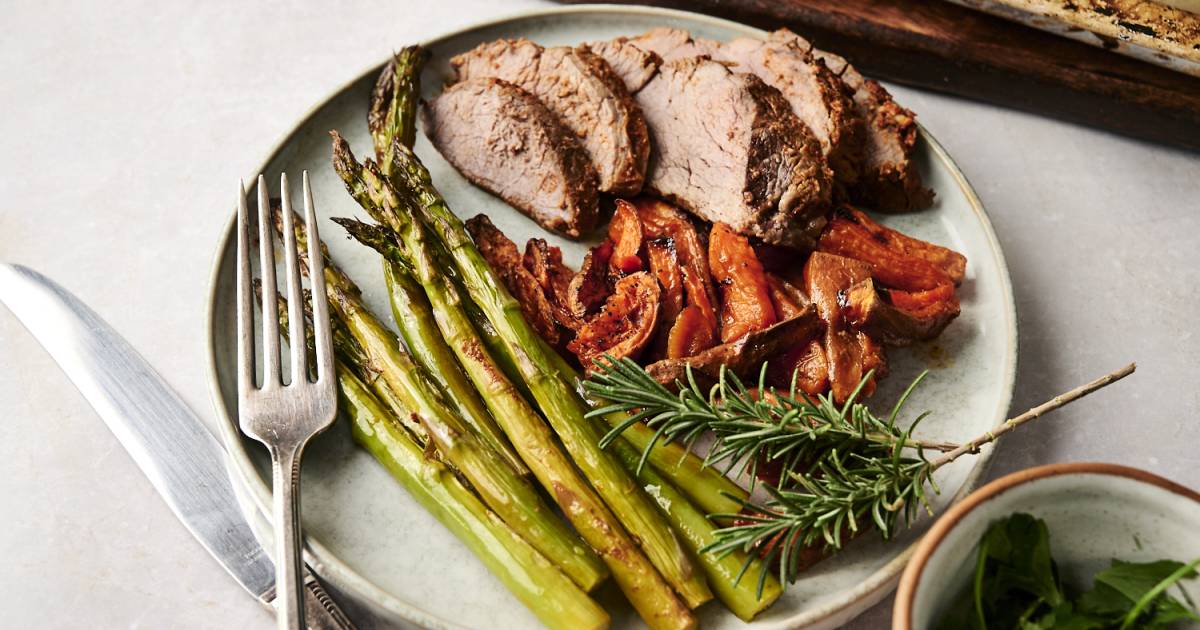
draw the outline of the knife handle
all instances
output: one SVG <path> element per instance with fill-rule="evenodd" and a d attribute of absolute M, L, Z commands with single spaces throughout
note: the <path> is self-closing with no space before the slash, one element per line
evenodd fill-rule
<path fill-rule="evenodd" d="M 303 593 L 303 604 L 305 613 L 306 627 L 315 630 L 356 630 L 354 626 L 312 573 L 306 570 Z"/>

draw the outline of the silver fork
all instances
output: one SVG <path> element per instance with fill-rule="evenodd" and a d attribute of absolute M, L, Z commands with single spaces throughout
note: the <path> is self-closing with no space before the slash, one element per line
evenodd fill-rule
<path fill-rule="evenodd" d="M 259 241 L 262 281 L 263 385 L 255 386 L 255 351 L 248 206 L 243 185 L 239 199 L 237 264 L 239 413 L 241 431 L 266 445 L 272 457 L 274 526 L 278 628 L 298 630 L 305 626 L 301 589 L 303 580 L 300 509 L 300 470 L 302 453 L 308 440 L 331 425 L 337 412 L 330 324 L 323 275 L 323 264 L 307 171 L 303 175 L 305 218 L 308 235 L 308 258 L 313 297 L 312 316 L 316 355 L 316 381 L 310 383 L 304 325 L 303 297 L 287 175 L 281 175 L 282 220 L 288 302 L 291 383 L 282 384 L 277 296 L 272 222 L 265 178 L 260 175 L 257 181 Z"/>

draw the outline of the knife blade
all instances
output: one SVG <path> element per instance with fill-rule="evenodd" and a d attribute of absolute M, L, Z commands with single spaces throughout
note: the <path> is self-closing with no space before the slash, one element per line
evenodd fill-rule
<path fill-rule="evenodd" d="M 50 354 L 114 434 L 184 526 L 243 588 L 271 610 L 275 594 L 273 565 L 240 510 L 224 465 L 225 453 L 223 447 L 165 380 L 109 325 L 71 293 L 38 272 L 19 265 L 0 263 L 0 302 L 4 303 Z M 306 576 L 305 605 L 309 627 L 339 629 L 354 628 L 310 573 Z"/>

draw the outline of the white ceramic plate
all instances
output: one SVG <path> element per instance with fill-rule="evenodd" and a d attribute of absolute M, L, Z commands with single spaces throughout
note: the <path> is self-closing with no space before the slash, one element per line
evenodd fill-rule
<path fill-rule="evenodd" d="M 341 422 L 308 449 L 303 476 L 304 522 L 311 562 L 321 575 L 387 617 L 437 627 L 514 628 L 536 626 L 535 620 L 458 541 L 412 501 L 369 455 L 353 446 L 347 429 Z M 968 256 L 968 275 L 960 291 L 964 312 L 935 343 L 890 352 L 892 371 L 873 400 L 883 408 L 924 368 L 933 371 L 909 404 L 911 412 L 935 411 L 923 424 L 921 434 L 962 441 L 992 428 L 1004 419 L 1010 401 L 1016 362 L 1016 319 L 1008 272 L 993 230 L 974 192 L 943 149 L 923 131 L 917 155 L 926 181 L 938 193 L 934 208 L 916 214 L 882 217 L 884 222 L 917 237 L 949 246 Z M 375 312 L 391 320 L 376 254 L 347 240 L 328 217 L 362 215 L 329 165 L 328 129 L 339 129 L 360 157 L 371 153 L 365 122 L 368 94 L 379 67 L 366 71 L 315 107 L 264 161 L 261 171 L 273 183 L 281 172 L 310 172 L 322 231 L 336 261 L 363 287 L 365 298 Z M 445 80 L 448 57 L 489 39 L 523 36 L 546 45 L 570 44 L 643 32 L 651 27 L 674 26 L 714 39 L 766 35 L 761 31 L 732 22 L 681 12 L 647 8 L 583 6 L 529 13 L 442 36 L 426 43 L 434 54 L 422 80 L 426 97 L 434 94 Z M 775 606 L 753 623 L 762 628 L 830 627 L 842 623 L 884 597 L 892 589 L 923 525 L 886 544 L 870 535 L 806 573 Z M 210 310 L 211 377 L 215 403 L 236 478 L 260 510 L 268 511 L 270 478 L 265 449 L 237 433 L 236 414 L 234 276 L 235 245 L 231 223 L 215 259 Z M 453 208 L 466 217 L 484 211 L 517 243 L 545 232 L 501 201 L 465 182 L 419 135 L 417 149 Z M 939 471 L 942 494 L 934 503 L 939 511 L 970 490 L 990 450 Z M 736 627 L 742 623 L 714 602 L 699 611 L 705 627 Z M 618 627 L 638 621 L 617 595 L 602 595 Z M 578 265 L 587 246 L 550 236 L 551 243 L 563 247 L 568 264 Z"/>
<path fill-rule="evenodd" d="M 1043 466 L 1013 473 L 983 486 L 939 519 L 917 548 L 902 577 L 893 616 L 893 630 L 920 630 L 935 627 L 971 578 L 980 539 L 992 523 L 1017 512 L 1028 513 L 1045 521 L 1049 532 L 1051 553 L 1066 584 L 1082 591 L 1090 587 L 1094 575 L 1108 567 L 1114 558 L 1128 562 L 1149 562 L 1167 559 L 1186 563 L 1200 557 L 1200 494 L 1148 472 L 1118 465 L 1093 463 L 1073 463 Z M 1200 580 L 1187 580 L 1179 584 L 1193 601 L 1200 600 Z M 1172 588 L 1171 595 L 1178 598 L 1178 590 Z"/>

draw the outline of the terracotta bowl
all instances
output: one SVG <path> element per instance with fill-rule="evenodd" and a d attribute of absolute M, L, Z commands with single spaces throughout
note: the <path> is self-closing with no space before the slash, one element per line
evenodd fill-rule
<path fill-rule="evenodd" d="M 1139 469 L 1103 463 L 1073 463 L 1041 466 L 1005 476 L 977 490 L 944 514 L 923 538 L 901 578 L 893 614 L 893 630 L 921 630 L 934 627 L 955 598 L 969 582 L 979 540 L 990 524 L 1015 512 L 1025 512 L 1044 520 L 1049 528 L 1051 550 L 1066 583 L 1086 589 L 1095 574 L 1108 566 L 1113 558 L 1137 562 L 1169 559 L 1188 562 L 1200 556 L 1200 493 Z M 1200 601 L 1200 579 L 1182 583 L 1193 600 Z"/>

